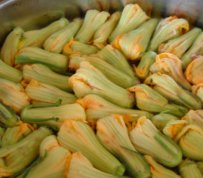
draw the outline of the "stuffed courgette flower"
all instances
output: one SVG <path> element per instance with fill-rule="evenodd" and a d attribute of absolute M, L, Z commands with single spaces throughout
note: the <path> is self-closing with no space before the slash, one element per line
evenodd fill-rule
<path fill-rule="evenodd" d="M 181 36 L 170 40 L 164 43 L 159 46 L 159 53 L 161 53 L 166 52 L 171 53 L 175 55 L 179 58 L 181 58 L 184 54 L 190 47 L 193 43 L 199 34 L 200 34 L 201 30 L 200 28 L 193 28 L 192 30 L 186 33 Z"/>
<path fill-rule="evenodd" d="M 66 26 L 69 22 L 66 18 L 62 18 L 58 20 L 43 28 L 35 30 L 28 31 L 24 33 L 22 38 L 19 44 L 19 47 L 20 49 L 23 48 L 30 46 L 35 47 L 41 47 L 47 38 L 54 33 L 59 30 L 60 30 Z"/>
<path fill-rule="evenodd" d="M 161 20 L 156 28 L 155 32 L 152 39 L 150 43 L 149 49 L 153 51 L 154 51 L 158 50 L 159 46 L 160 45 L 165 42 L 169 40 L 179 36 L 189 31 L 189 25 L 188 21 L 182 18 L 178 18 L 175 16 L 171 16 Z"/>
<path fill-rule="evenodd" d="M 84 61 L 86 61 L 88 62 L 103 73 L 108 79 L 119 86 L 123 88 L 127 88 L 138 83 L 140 83 L 139 82 L 138 78 L 134 75 L 134 76 L 129 75 L 125 72 L 122 72 L 124 71 L 117 68 L 117 67 L 110 63 L 109 63 L 103 59 L 99 58 L 97 55 L 91 56 L 85 56 L 71 55 L 69 64 L 69 68 L 71 71 L 75 71 L 80 68 L 80 63 Z"/>
<path fill-rule="evenodd" d="M 19 70 L 15 68 L 10 66 L 4 62 L 0 59 L 0 77 L 5 79 L 10 80 L 17 83 L 21 81 L 23 77 L 22 72 Z"/>
<path fill-rule="evenodd" d="M 178 120 L 176 121 L 168 122 L 163 131 L 163 132 L 174 140 L 178 143 L 181 149 L 183 154 L 188 158 L 199 161 L 203 161 L 203 151 L 202 153 L 203 147 L 203 130 L 199 126 L 192 124 L 185 120 Z"/>
<path fill-rule="evenodd" d="M 23 109 L 23 110 L 21 113 L 21 118 L 24 122 L 31 123 L 36 123 L 40 125 L 44 125 L 52 127 L 52 128 L 57 130 L 63 123 L 64 121 L 69 120 L 78 120 L 85 121 L 86 119 L 86 115 L 84 110 L 80 105 L 76 103 L 72 104 L 67 104 L 61 105 L 61 103 L 56 103 L 56 104 L 49 105 L 51 104 L 37 105 L 29 105 Z"/>
<path fill-rule="evenodd" d="M 134 85 L 139 83 L 139 81 L 136 76 L 130 76 L 126 73 L 118 69 L 104 60 L 94 56 L 86 56 L 88 57 L 83 57 L 84 61 L 88 61 L 89 63 L 98 69 L 110 80 L 117 85 L 123 88 L 128 88 Z"/>
<path fill-rule="evenodd" d="M 4 147 L 15 144 L 21 140 L 34 131 L 33 125 L 32 127 L 31 125 L 26 123 L 20 122 L 17 126 L 11 127 L 6 129 L 3 136 L 1 140 L 1 147 Z"/>
<path fill-rule="evenodd" d="M 103 117 L 105 117 L 112 114 L 119 114 L 129 119 L 135 120 L 142 116 L 146 116 L 147 118 L 151 118 L 152 116 L 152 114 L 148 112 L 140 110 L 124 108 L 112 103 L 97 95 L 93 94 L 89 94 L 82 98 L 77 100 L 77 103 L 81 104 L 83 108 L 84 108 L 86 112 L 87 120 L 90 121 L 94 120 L 95 121 Z"/>
<path fill-rule="evenodd" d="M 61 100 L 61 104 L 71 104 L 75 102 L 76 100 L 76 99 L 75 95 L 72 94 L 62 90 L 56 87 L 36 81 L 37 80 L 31 80 L 31 82 L 26 86 L 25 91 L 26 93 L 32 101 L 34 103 L 51 103 L 53 104 L 60 100 Z"/>
<path fill-rule="evenodd" d="M 182 150 L 184 155 L 187 157 L 192 159 L 195 160 L 203 161 L 203 151 L 202 153 L 203 147 L 203 131 L 200 127 L 191 125 L 187 125 L 189 126 L 185 126 L 181 132 L 177 135 L 178 142 Z"/>
<path fill-rule="evenodd" d="M 104 24 L 110 15 L 109 13 L 105 11 L 101 11 L 101 12 L 97 10 L 88 10 L 85 15 L 83 23 L 81 27 L 75 37 L 75 39 L 83 43 L 87 43 L 91 41 L 93 37 L 95 32 Z"/>
<path fill-rule="evenodd" d="M 135 4 L 129 4 L 127 5 L 126 5 L 122 12 L 120 19 L 117 26 L 116 27 L 112 33 L 109 38 L 109 41 L 112 42 L 117 36 L 128 32 L 135 29 L 136 28 L 149 18 L 146 14 L 140 7 L 139 5 Z"/>
<path fill-rule="evenodd" d="M 202 106 L 200 99 L 190 92 L 184 89 L 179 85 L 176 82 L 173 78 L 168 75 L 164 74 L 156 73 L 157 74 L 153 74 L 146 79 L 145 82 L 145 83 L 150 85 L 151 86 L 162 95 L 166 97 L 168 99 L 182 105 L 187 107 L 191 109 L 200 109 Z"/>
<path fill-rule="evenodd" d="M 185 73 L 186 77 L 188 81 L 195 85 L 202 83 L 203 83 L 203 56 L 197 56 L 187 67 Z"/>
<path fill-rule="evenodd" d="M 133 106 L 134 100 L 132 94 L 125 89 L 115 84 L 106 78 L 104 74 L 102 73 L 96 68 L 88 62 L 85 61 L 80 64 L 80 68 L 78 69 L 76 73 L 69 78 L 69 83 L 73 90 L 76 96 L 80 98 L 85 96 L 88 94 L 96 94 L 102 97 L 103 97 L 113 103 L 123 107 L 130 108 Z"/>
<path fill-rule="evenodd" d="M 173 171 L 169 169 L 168 169 L 155 161 L 156 160 L 152 159 L 154 158 L 148 155 L 146 155 L 144 156 L 147 161 L 150 165 L 152 176 L 152 178 L 182 178 Z"/>
<path fill-rule="evenodd" d="M 52 53 L 37 47 L 28 47 L 20 50 L 16 56 L 16 64 L 31 64 L 38 63 L 46 65 L 56 72 L 60 72 L 61 73 L 66 72 L 66 70 L 68 66 L 68 58 L 65 56 L 61 54 Z"/>
<path fill-rule="evenodd" d="M 24 89 L 20 83 L 15 83 L 11 81 L 3 79 L 0 79 L 0 101 L 14 110 L 14 111 L 19 112 L 26 106 L 29 105 L 29 98 L 25 92 Z"/>
<path fill-rule="evenodd" d="M 107 45 L 99 51 L 98 52 L 96 55 L 100 56 L 99 57 L 115 67 L 116 68 L 132 77 L 135 77 L 134 73 L 132 69 L 132 68 L 123 54 L 118 50 L 111 45 Z"/>
<path fill-rule="evenodd" d="M 201 32 L 198 36 L 195 41 L 191 47 L 183 56 L 181 60 L 182 60 L 183 64 L 183 68 L 185 69 L 190 62 L 198 55 L 203 55 L 203 46 L 202 48 L 203 42 L 203 32 Z"/>
<path fill-rule="evenodd" d="M 186 79 L 183 73 L 182 65 L 182 61 L 177 57 L 174 54 L 170 53 L 160 53 L 162 54 L 158 54 L 156 57 L 155 63 L 151 66 L 150 71 L 153 73 L 162 73 L 170 75 L 174 80 L 184 88 L 188 90 L 192 89 L 191 88 L 190 84 Z"/>
<path fill-rule="evenodd" d="M 139 27 L 138 28 L 127 33 L 122 34 L 116 37 L 112 45 L 116 48 L 123 52 L 127 59 L 134 61 L 134 60 L 138 60 L 143 54 L 146 50 L 148 46 L 148 44 L 150 40 L 156 26 L 158 22 L 158 19 L 151 19 L 147 21 Z"/>
<path fill-rule="evenodd" d="M 10 32 L 5 41 L 2 47 L 1 51 L 0 55 L 1 53 L 1 59 L 7 64 L 11 66 L 14 66 L 15 64 L 15 56 L 19 48 L 19 43 L 22 37 L 24 32 L 20 27 L 15 27 L 17 28 L 14 28 L 12 32 Z"/>
<path fill-rule="evenodd" d="M 14 144 L 6 146 L 7 147 L 0 148 L 0 159 L 1 163 L 0 168 L 0 177 L 7 177 L 12 176 L 26 168 L 31 162 L 35 160 L 39 153 L 39 148 L 41 143 L 44 138 L 50 135 L 51 135 L 51 131 L 46 128 L 42 127 L 34 131 L 24 138 L 18 142 Z"/>
<path fill-rule="evenodd" d="M 80 65 L 83 61 L 87 61 L 88 62 L 103 73 L 109 80 L 121 87 L 126 88 L 127 88 L 137 83 L 139 83 L 139 81 L 136 76 L 130 76 L 125 72 L 121 71 L 121 70 L 116 68 L 113 64 L 109 63 L 103 59 L 102 59 L 97 55 L 89 56 L 71 55 L 70 57 L 69 68 L 71 71 L 75 71 L 80 68 Z"/>
<path fill-rule="evenodd" d="M 80 27 L 83 21 L 79 18 L 77 18 L 75 19 L 63 28 L 61 30 L 57 31 L 47 38 L 43 45 L 44 49 L 51 52 L 60 53 L 62 52 L 63 48 L 67 42 L 68 43 L 71 39 L 72 40 L 75 34 L 76 34 Z"/>
<path fill-rule="evenodd" d="M 184 160 L 180 165 L 179 168 L 179 172 L 180 172 L 182 177 L 185 178 L 202 178 L 203 176 L 203 175 L 200 170 L 199 170 L 197 165 L 194 161 L 188 159 Z"/>
<path fill-rule="evenodd" d="M 106 172 L 100 170 L 94 167 L 93 166 L 91 162 L 84 156 L 85 155 L 80 153 L 82 152 L 75 152 L 77 153 L 73 153 L 70 157 L 69 155 L 69 162 L 67 172 L 67 178 L 130 178 L 126 176 L 122 176 L 110 174 Z"/>
<path fill-rule="evenodd" d="M 27 65 L 27 64 L 23 66 L 23 77 L 26 82 L 30 82 L 32 80 L 36 80 L 43 83 L 51 85 L 66 91 L 70 91 L 72 90 L 68 84 L 68 82 L 69 76 L 65 75 L 59 74 L 53 71 L 48 67 L 45 65 L 39 64 L 35 64 Z"/>
<path fill-rule="evenodd" d="M 35 178 L 39 176 L 39 172 L 41 178 L 49 178 L 47 177 L 56 178 L 66 178 L 67 168 L 69 164 L 69 157 L 71 154 L 68 150 L 61 146 L 59 144 L 56 138 L 56 136 L 52 135 L 50 135 L 43 140 L 40 145 L 40 161 L 36 162 L 28 171 L 23 172 L 22 176 L 21 176 L 17 178 L 22 178 L 26 176 L 28 178 Z"/>
<path fill-rule="evenodd" d="M 153 124 L 152 122 L 144 117 L 141 117 L 137 122 L 137 123 L 134 128 L 130 131 L 130 138 L 136 150 L 137 150 L 141 153 L 149 155 L 162 164 L 168 167 L 174 167 L 178 165 L 182 160 L 182 154 L 181 150 L 177 144 L 171 139 L 162 134 Z"/>
<path fill-rule="evenodd" d="M 160 94 L 155 90 L 144 84 L 140 84 L 130 88 L 129 91 L 134 92 L 135 94 L 136 101 L 136 105 L 139 109 L 150 112 L 156 113 L 163 112 L 173 114 L 177 116 L 182 116 L 188 111 L 187 108 L 184 107 L 179 105 L 173 104 L 169 104 L 168 100 Z"/>
<path fill-rule="evenodd" d="M 107 41 L 110 35 L 114 29 L 118 22 L 120 18 L 121 14 L 120 12 L 116 12 L 114 13 L 113 13 L 103 25 L 95 32 L 93 42 L 94 45 L 101 49 L 107 44 Z"/>
<path fill-rule="evenodd" d="M 108 116 L 98 120 L 97 123 L 97 135 L 102 144 L 113 154 L 123 163 L 126 167 L 127 172 L 133 177 L 142 178 L 147 178 L 151 175 L 150 171 L 149 166 L 144 158 L 141 154 L 136 151 L 131 142 L 128 134 L 128 130 L 125 124 L 123 117 L 119 115 L 111 115 L 113 116 Z"/>
<path fill-rule="evenodd" d="M 105 149 L 103 145 L 101 144 L 90 126 L 83 122 L 70 120 L 71 121 L 64 122 L 64 123 L 61 127 L 58 133 L 58 139 L 60 144 L 64 147 L 68 149 L 72 152 L 79 152 L 81 153 L 90 160 L 94 167 L 100 170 L 111 174 L 118 175 L 123 175 L 125 169 L 123 165 L 109 152 Z"/>

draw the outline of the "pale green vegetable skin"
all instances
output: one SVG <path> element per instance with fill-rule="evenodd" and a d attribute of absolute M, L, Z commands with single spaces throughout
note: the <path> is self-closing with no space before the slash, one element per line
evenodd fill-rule
<path fill-rule="evenodd" d="M 182 153 L 179 147 L 173 140 L 169 138 L 164 135 L 159 131 L 157 129 L 152 123 L 151 121 L 143 117 L 139 119 L 137 123 L 135 128 L 130 132 L 130 137 L 132 142 L 136 149 L 137 150 L 142 153 L 145 154 L 149 155 L 153 157 L 159 162 L 165 166 L 170 167 L 174 167 L 178 165 L 179 165 L 182 160 Z"/>
<path fill-rule="evenodd" d="M 67 120 L 78 120 L 85 121 L 86 119 L 85 111 L 84 110 L 79 104 L 75 103 L 73 104 L 68 104 L 60 105 L 62 104 L 56 105 L 58 104 L 53 104 L 53 106 L 51 106 L 47 104 L 46 105 L 42 107 L 38 106 L 37 107 L 33 105 L 29 105 L 23 109 L 23 110 L 21 113 L 21 118 L 24 122 L 33 123 L 44 124 L 50 126 L 55 126 L 57 127 Z"/>
<path fill-rule="evenodd" d="M 5 127 L 12 127 L 17 125 L 19 120 L 20 119 L 18 115 L 16 115 L 16 113 L 9 108 L 0 103 L 0 125 L 3 125 Z"/>
<path fill-rule="evenodd" d="M 181 164 L 179 170 L 181 174 L 182 177 L 185 178 L 202 178 L 203 176 L 201 173 L 201 172 L 198 168 L 197 164 L 194 162 L 190 160 L 184 160 Z"/>
<path fill-rule="evenodd" d="M 51 103 L 53 104 L 60 100 L 62 104 L 71 104 L 75 102 L 77 98 L 72 94 L 62 90 L 56 87 L 46 84 L 35 81 L 31 81 L 31 82 L 25 89 L 25 91 L 27 94 L 32 100 L 33 101 L 35 101 L 39 103 L 42 102 L 47 103 Z"/>
<path fill-rule="evenodd" d="M 69 169 L 68 176 L 66 177 L 83 178 L 96 178 L 94 177 L 101 178 L 130 178 L 126 176 L 113 175 L 99 170 L 94 168 L 88 159 L 79 152 L 75 152 L 77 153 L 73 153 L 72 156 Z"/>
<path fill-rule="evenodd" d="M 13 66 L 15 63 L 15 56 L 18 50 L 18 46 L 21 38 L 23 34 L 23 30 L 21 28 L 17 27 L 7 36 L 7 37 L 2 47 L 1 52 L 1 59 L 7 64 L 11 66 Z"/>
<path fill-rule="evenodd" d="M 61 73 L 65 72 L 68 64 L 68 60 L 67 57 L 61 54 L 52 53 L 47 51 L 40 48 L 34 47 L 28 47 L 20 50 L 16 56 L 16 61 L 15 59 L 16 64 L 30 64 L 37 63 L 44 64 L 48 66 L 53 70 L 57 72 L 61 72 Z"/>
<path fill-rule="evenodd" d="M 0 177 L 9 176 L 13 175 L 13 174 L 17 173 L 27 167 L 38 155 L 39 148 L 40 144 L 43 139 L 51 134 L 51 130 L 42 127 L 35 131 L 34 131 L 26 137 L 20 141 L 13 145 L 10 145 L 6 147 L 0 148 L 0 159 L 1 163 L 0 172 Z"/>
<path fill-rule="evenodd" d="M 61 52 L 66 43 L 70 41 L 74 36 L 76 34 L 82 23 L 82 20 L 78 18 L 79 19 L 76 19 L 72 22 L 67 25 L 63 28 L 61 30 L 57 31 L 50 36 L 49 37 L 46 41 L 45 40 L 43 47 L 44 45 L 45 50 L 52 52 L 58 53 L 62 53 Z"/>
<path fill-rule="evenodd" d="M 8 128 L 5 130 L 3 137 L 2 135 L 2 142 L 1 146 L 4 147 L 10 145 L 12 145 L 18 142 L 28 135 L 33 131 L 30 125 L 29 127 L 29 124 L 23 123 L 21 124 L 20 124 L 14 127 Z"/>
<path fill-rule="evenodd" d="M 134 109 L 130 109 L 124 108 L 112 103 L 97 95 L 91 94 L 87 95 L 83 98 L 76 101 L 83 106 L 86 110 L 86 114 L 88 122 L 89 121 L 93 120 L 95 121 L 99 119 L 113 114 L 117 114 L 121 115 L 128 116 L 133 120 L 137 120 L 138 118 L 142 116 L 147 116 L 145 117 L 150 118 L 154 115 L 150 113 L 145 111 Z"/>
<path fill-rule="evenodd" d="M 70 87 L 71 85 L 76 96 L 80 98 L 83 97 L 88 94 L 96 94 L 103 97 L 108 100 L 123 107 L 127 108 L 131 108 L 133 105 L 134 99 L 131 93 L 126 89 L 122 88 L 106 78 L 106 76 L 100 71 L 88 62 L 85 61 L 80 64 L 80 67 L 75 74 L 70 77 L 69 81 Z"/>
<path fill-rule="evenodd" d="M 149 166 L 144 158 L 141 154 L 136 151 L 131 142 L 128 133 L 127 128 L 123 119 L 123 117 L 113 116 L 108 116 L 110 117 L 105 117 L 97 121 L 97 135 L 104 146 L 120 160 L 126 167 L 128 172 L 132 177 L 143 178 L 148 178 L 150 175 L 150 170 Z"/>
<path fill-rule="evenodd" d="M 90 160 L 90 161 L 96 168 L 108 173 L 118 175 L 123 175 L 125 169 L 123 165 L 109 152 L 107 151 L 99 141 L 95 134 L 91 128 L 91 127 L 84 123 L 79 121 L 70 121 L 63 124 L 58 133 L 58 139 L 60 144 L 66 148 L 73 152 L 80 152 Z"/>
<path fill-rule="evenodd" d="M 68 84 L 68 82 L 69 76 L 64 75 L 60 74 L 57 73 L 53 71 L 48 67 L 46 65 L 38 64 L 32 64 L 30 65 L 24 65 L 23 68 L 23 78 L 28 81 L 32 80 L 33 79 L 47 84 L 52 85 L 59 88 L 63 90 L 70 91 L 72 90 Z"/>
<path fill-rule="evenodd" d="M 66 149 L 64 147 L 60 146 L 56 138 L 56 136 L 52 135 L 47 137 L 42 141 L 42 142 L 40 146 L 40 158 L 42 159 L 27 172 L 24 173 L 22 177 L 26 175 L 27 178 L 37 178 L 39 175 L 39 171 L 40 173 L 40 178 L 65 178 L 65 174 L 64 174 L 67 164 L 67 160 L 71 153 Z M 49 167 L 49 169 L 45 169 L 48 167 Z"/>
<path fill-rule="evenodd" d="M 23 77 L 22 72 L 19 70 L 8 65 L 1 60 L 0 61 L 0 77 L 5 79 L 10 80 L 17 83 L 21 81 Z"/>

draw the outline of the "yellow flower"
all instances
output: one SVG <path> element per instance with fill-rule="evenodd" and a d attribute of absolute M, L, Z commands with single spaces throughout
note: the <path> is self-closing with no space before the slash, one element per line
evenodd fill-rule
<path fill-rule="evenodd" d="M 187 20 L 180 18 L 175 17 L 177 16 L 171 16 L 164 19 L 162 19 L 156 28 L 155 32 L 152 39 L 150 43 L 149 49 L 153 51 L 158 49 L 161 44 L 171 39 L 179 36 L 183 34 L 188 31 L 189 31 L 189 24 Z"/>
<path fill-rule="evenodd" d="M 127 33 L 122 34 L 115 38 L 112 45 L 116 48 L 122 51 L 127 58 L 127 59 L 132 60 L 137 60 L 140 58 L 147 48 L 151 37 L 154 30 L 158 22 L 158 20 L 156 19 L 151 19 L 149 20 L 136 29 Z"/>
<path fill-rule="evenodd" d="M 193 84 L 197 85 L 198 84 L 203 83 L 203 56 L 196 56 L 198 57 L 194 58 L 194 60 L 187 66 L 185 74 L 188 81 L 192 83 Z"/>

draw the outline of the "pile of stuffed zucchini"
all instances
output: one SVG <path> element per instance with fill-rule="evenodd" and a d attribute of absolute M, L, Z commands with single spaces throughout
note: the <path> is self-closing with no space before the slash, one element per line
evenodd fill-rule
<path fill-rule="evenodd" d="M 83 18 L 77 18 L 70 20 L 62 18 L 41 29 L 26 31 L 19 27 L 14 28 L 8 35 L 3 44 L 0 51 L 0 177 L 35 178 L 156 178 L 203 178 L 203 32 L 200 28 L 192 27 L 186 19 L 173 16 L 161 19 L 149 17 L 137 4 L 127 4 L 122 11 L 111 14 L 105 11 L 88 10 Z"/>

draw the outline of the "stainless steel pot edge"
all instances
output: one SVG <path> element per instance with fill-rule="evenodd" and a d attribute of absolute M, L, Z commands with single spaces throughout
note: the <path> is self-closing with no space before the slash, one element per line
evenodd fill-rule
<path fill-rule="evenodd" d="M 73 18 L 80 15 L 84 12 L 89 9 L 107 10 L 114 11 L 120 9 L 126 4 L 131 3 L 138 3 L 147 13 L 162 16 L 175 15 L 189 19 L 193 23 L 201 27 L 203 26 L 203 0 L 4 0 L 0 2 L 0 20 L 1 24 L 0 29 L 0 40 L 1 42 L 11 29 L 15 26 L 20 26 L 27 30 L 41 27 L 62 16 L 65 16 L 69 18 Z"/>

